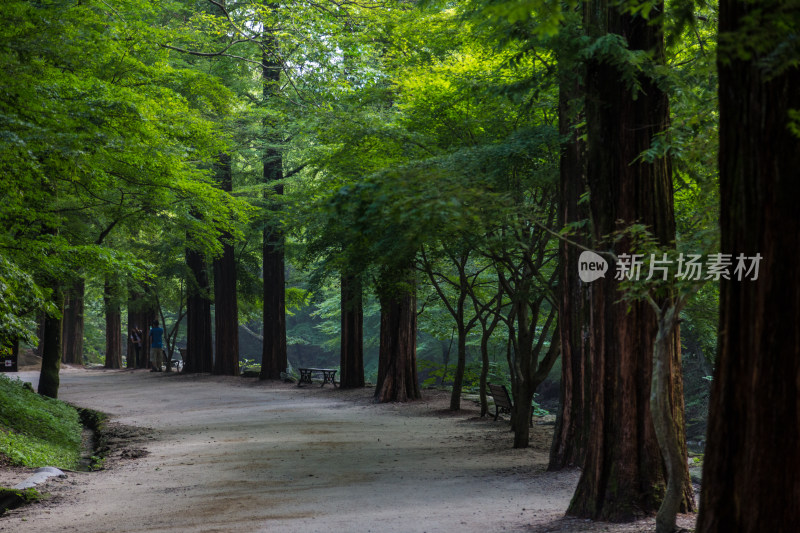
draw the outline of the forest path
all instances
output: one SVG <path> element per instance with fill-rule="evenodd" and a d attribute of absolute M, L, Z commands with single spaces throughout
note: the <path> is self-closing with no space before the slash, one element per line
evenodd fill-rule
<path fill-rule="evenodd" d="M 92 473 L 70 473 L 67 479 L 51 481 L 44 490 L 54 496 L 46 502 L 11 512 L 0 520 L 1 531 L 28 532 L 72 531 L 84 533 L 181 531 L 225 532 L 246 531 L 293 532 L 465 532 L 530 531 L 530 524 L 555 524 L 567 509 L 579 472 L 545 473 L 552 426 L 535 426 L 529 450 L 513 450 L 507 423 L 478 418 L 474 404 L 456 415 L 446 411 L 447 395 L 426 391 L 424 401 L 407 404 L 371 404 L 371 390 L 344 391 L 229 377 L 63 368 L 59 398 L 77 405 L 105 411 L 114 423 L 153 429 L 142 443 L 133 432 L 128 448 L 146 448 L 147 454 L 134 460 L 112 454 L 106 470 Z M 36 382 L 39 373 L 21 372 L 19 378 Z"/>

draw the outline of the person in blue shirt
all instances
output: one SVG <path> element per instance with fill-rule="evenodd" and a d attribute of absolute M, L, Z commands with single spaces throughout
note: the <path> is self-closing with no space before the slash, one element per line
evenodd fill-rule
<path fill-rule="evenodd" d="M 159 322 L 156 320 L 150 330 L 149 335 L 151 342 L 151 355 L 152 365 L 151 372 L 162 372 L 162 365 L 164 357 L 163 346 L 163 336 L 164 330 L 159 326 Z"/>

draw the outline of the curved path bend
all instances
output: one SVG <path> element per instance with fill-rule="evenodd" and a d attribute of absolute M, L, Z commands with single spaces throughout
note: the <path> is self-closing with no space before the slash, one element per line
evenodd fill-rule
<path fill-rule="evenodd" d="M 251 379 L 127 371 L 64 369 L 61 375 L 60 399 L 109 413 L 113 423 L 151 429 L 142 434 L 119 432 L 130 441 L 120 453 L 111 455 L 106 471 L 70 474 L 66 479 L 51 481 L 43 491 L 53 494 L 47 502 L 12 511 L 0 520 L 0 531 L 105 533 L 114 532 L 489 532 L 530 530 L 530 525 L 556 521 L 564 513 L 577 481 L 577 472 L 545 473 L 551 427 L 535 426 L 530 450 L 513 450 L 507 424 L 478 419 L 476 411 L 446 412 L 447 398 L 440 393 L 418 403 L 377 405 L 370 403 L 370 390 L 344 391 L 262 382 Z M 21 372 L 22 380 L 36 381 L 38 373 Z"/>

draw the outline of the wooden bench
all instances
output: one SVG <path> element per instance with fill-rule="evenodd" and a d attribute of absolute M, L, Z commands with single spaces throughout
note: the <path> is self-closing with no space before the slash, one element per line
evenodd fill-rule
<path fill-rule="evenodd" d="M 513 409 L 513 403 L 510 395 L 507 389 L 504 385 L 496 385 L 487 383 L 489 390 L 489 394 L 493 397 L 495 405 L 495 413 L 494 420 L 497 421 L 499 414 L 502 413 L 511 414 Z M 533 426 L 533 411 L 531 408 L 531 416 L 530 425 Z"/>
<path fill-rule="evenodd" d="M 305 383 L 312 384 L 312 375 L 316 375 L 319 379 L 320 375 L 323 381 L 321 387 L 323 387 L 327 383 L 331 383 L 335 388 L 336 384 L 334 379 L 337 369 L 312 368 L 298 368 L 300 374 L 300 378 L 298 382 L 298 387 Z"/>

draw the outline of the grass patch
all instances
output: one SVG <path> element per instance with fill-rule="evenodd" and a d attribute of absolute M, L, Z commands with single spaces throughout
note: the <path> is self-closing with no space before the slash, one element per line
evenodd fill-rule
<path fill-rule="evenodd" d="M 74 469 L 78 464 L 80 457 L 82 427 L 77 410 L 61 401 L 41 396 L 24 387 L 23 382 L 0 375 L 0 454 L 4 455 L 11 463 L 30 467 L 53 466 L 59 468 Z"/>

